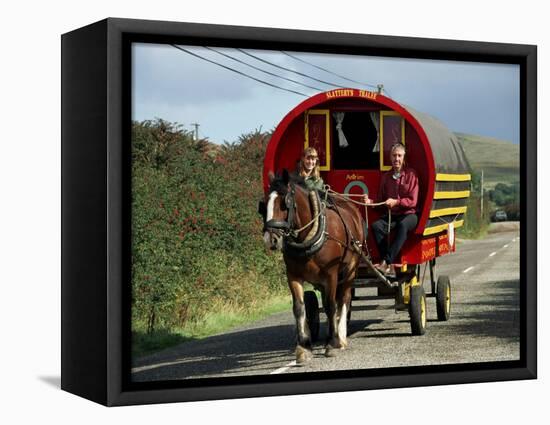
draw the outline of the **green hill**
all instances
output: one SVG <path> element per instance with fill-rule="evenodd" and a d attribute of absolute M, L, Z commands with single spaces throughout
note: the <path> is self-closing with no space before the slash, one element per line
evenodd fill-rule
<path fill-rule="evenodd" d="M 483 136 L 471 135 L 460 133 L 454 133 L 463 147 L 467 158 L 474 171 L 478 173 L 484 172 L 484 181 L 486 189 L 492 188 L 498 183 L 512 184 L 519 181 L 519 146 L 510 142 Z"/>

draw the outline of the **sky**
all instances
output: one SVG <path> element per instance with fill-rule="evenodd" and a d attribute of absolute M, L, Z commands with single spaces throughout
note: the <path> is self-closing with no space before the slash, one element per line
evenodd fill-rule
<path fill-rule="evenodd" d="M 412 59 L 388 58 L 381 57 L 289 52 L 294 58 L 279 51 L 259 50 L 244 50 L 261 61 L 233 48 L 218 48 L 214 51 L 204 47 L 180 45 L 183 50 L 167 45 L 134 43 L 132 50 L 132 119 L 139 121 L 158 118 L 181 124 L 185 129 L 194 130 L 194 122 L 199 124 L 199 137 L 218 143 L 237 141 L 240 135 L 259 129 L 266 130 L 274 129 L 287 113 L 308 97 L 335 88 L 326 82 L 341 87 L 375 90 L 376 85 L 383 84 L 384 94 L 398 102 L 438 118 L 452 131 L 496 138 L 519 144 L 519 116 L 520 78 L 518 65 Z M 270 75 L 229 58 L 228 56 L 274 74 Z M 267 64 L 261 59 L 298 72 L 302 75 Z M 305 95 L 294 93 L 270 86 L 257 80 Z M 218 64 L 248 75 L 254 80 L 223 67 Z M 324 68 L 328 73 L 311 65 Z M 296 80 L 292 82 L 278 77 Z"/>

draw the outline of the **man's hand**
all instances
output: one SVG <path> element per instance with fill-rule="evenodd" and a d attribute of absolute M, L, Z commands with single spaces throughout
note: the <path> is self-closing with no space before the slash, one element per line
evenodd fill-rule
<path fill-rule="evenodd" d="M 389 208 L 393 208 L 399 204 L 399 200 L 391 198 L 389 198 L 385 201 L 385 205 Z"/>
<path fill-rule="evenodd" d="M 369 195 L 364 195 L 364 199 L 363 200 L 365 204 L 371 204 L 374 202 L 367 196 Z"/>

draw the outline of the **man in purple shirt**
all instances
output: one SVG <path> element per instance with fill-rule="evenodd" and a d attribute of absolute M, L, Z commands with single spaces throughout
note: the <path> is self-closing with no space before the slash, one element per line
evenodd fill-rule
<path fill-rule="evenodd" d="M 391 210 L 391 229 L 396 229 L 394 240 L 389 247 L 385 240 L 388 234 L 388 214 L 373 223 L 372 228 L 382 263 L 375 265 L 379 270 L 387 274 L 392 273 L 392 265 L 397 257 L 407 237 L 408 233 L 416 227 L 418 220 L 416 212 L 418 199 L 418 177 L 413 169 L 404 167 L 404 160 L 406 152 L 404 144 L 397 143 L 392 146 L 390 154 L 393 169 L 382 175 L 378 197 L 378 202 L 384 202 L 385 207 Z M 365 196 L 365 203 L 370 204 L 372 200 Z"/>

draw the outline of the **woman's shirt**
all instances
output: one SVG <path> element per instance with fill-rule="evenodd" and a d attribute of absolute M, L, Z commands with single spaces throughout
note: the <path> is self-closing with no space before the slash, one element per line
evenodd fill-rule
<path fill-rule="evenodd" d="M 314 176 L 309 176 L 304 178 L 305 182 L 306 185 L 309 190 L 314 190 L 323 191 L 324 189 L 324 183 L 322 178 L 320 177 L 316 179 Z"/>

